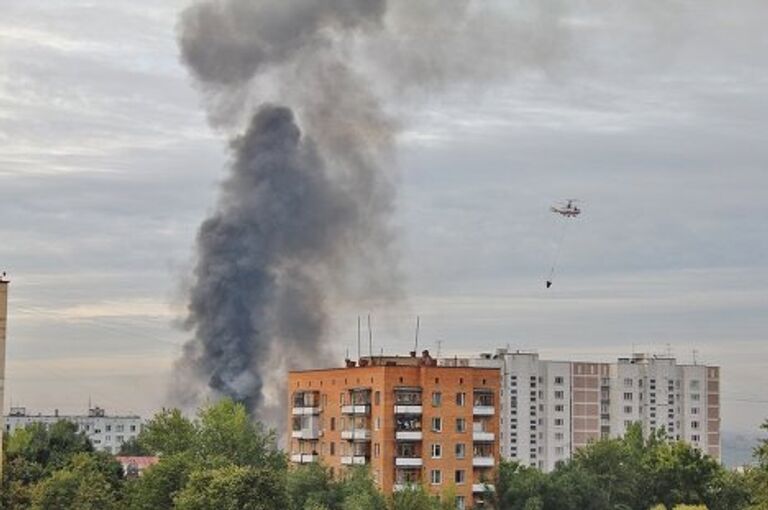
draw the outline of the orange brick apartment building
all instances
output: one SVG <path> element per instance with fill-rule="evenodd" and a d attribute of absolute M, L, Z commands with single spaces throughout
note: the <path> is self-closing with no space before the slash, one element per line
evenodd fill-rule
<path fill-rule="evenodd" d="M 499 368 L 437 366 L 437 362 L 425 350 L 421 356 L 361 358 L 358 363 L 347 361 L 345 368 L 298 371 L 289 373 L 289 428 L 290 460 L 297 464 L 320 462 L 329 467 L 337 477 L 350 466 L 369 465 L 374 479 L 386 494 L 411 484 L 421 484 L 436 494 L 455 487 L 457 508 L 479 508 L 493 478 L 493 472 L 499 461 Z"/>

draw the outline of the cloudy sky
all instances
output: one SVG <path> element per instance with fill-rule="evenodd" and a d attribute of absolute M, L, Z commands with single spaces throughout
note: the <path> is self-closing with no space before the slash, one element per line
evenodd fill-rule
<path fill-rule="evenodd" d="M 407 299 L 397 307 L 381 309 L 374 303 L 347 304 L 334 311 L 334 335 L 339 356 L 353 346 L 357 313 L 373 313 L 376 348 L 391 352 L 410 350 L 415 314 L 422 316 L 422 345 L 449 355 L 505 347 L 537 350 L 543 357 L 607 360 L 636 351 L 674 354 L 683 362 L 699 361 L 723 366 L 724 429 L 749 432 L 768 415 L 768 348 L 768 144 L 764 120 L 768 118 L 768 5 L 758 0 L 627 2 L 573 1 L 558 19 L 568 37 L 563 51 L 539 68 L 532 66 L 482 88 L 462 87 L 411 97 L 386 96 L 387 108 L 402 121 L 396 171 L 400 182 L 396 218 Z M 184 1 L 6 0 L 0 20 L 0 265 L 12 278 L 6 405 L 25 405 L 32 411 L 84 411 L 89 398 L 112 411 L 148 413 L 163 405 L 170 368 L 188 334 L 176 327 L 184 311 L 184 281 L 190 270 L 196 229 L 213 205 L 227 159 L 226 136 L 209 129 L 199 95 L 179 62 L 174 27 Z M 561 229 L 548 205 L 564 197 L 581 197 L 586 213 L 568 227 L 553 288 L 543 289 Z"/>

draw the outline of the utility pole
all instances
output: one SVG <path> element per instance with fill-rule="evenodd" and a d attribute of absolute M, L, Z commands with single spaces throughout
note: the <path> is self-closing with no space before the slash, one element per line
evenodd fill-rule
<path fill-rule="evenodd" d="M 4 422 L 3 416 L 4 406 L 5 372 L 6 339 L 7 323 L 7 309 L 8 287 L 9 282 L 6 277 L 6 273 L 3 272 L 0 276 L 0 486 L 2 486 L 3 474 L 3 464 L 4 454 L 2 444 L 3 440 Z"/>

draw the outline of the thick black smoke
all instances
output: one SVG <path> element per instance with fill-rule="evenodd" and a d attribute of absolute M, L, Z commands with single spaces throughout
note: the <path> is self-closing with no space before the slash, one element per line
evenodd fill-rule
<path fill-rule="evenodd" d="M 270 413 L 282 396 L 283 369 L 317 365 L 326 354 L 331 306 L 355 298 L 380 299 L 401 296 L 394 235 L 390 224 L 394 201 L 393 147 L 398 126 L 382 107 L 381 94 L 399 96 L 427 86 L 431 92 L 455 82 L 475 84 L 503 74 L 499 71 L 550 58 L 556 54 L 551 1 L 542 1 L 542 9 L 528 7 L 522 24 L 503 23 L 504 17 L 466 0 L 201 0 L 182 13 L 179 28 L 180 54 L 203 94 L 212 125 L 232 130 L 246 123 L 245 134 L 233 137 L 231 174 L 223 184 L 215 212 L 202 225 L 198 234 L 196 265 L 190 291 L 188 325 L 194 333 L 177 365 L 174 395 L 179 404 L 193 406 L 208 394 L 225 395 L 246 403 L 254 415 L 276 422 L 284 413 Z"/>

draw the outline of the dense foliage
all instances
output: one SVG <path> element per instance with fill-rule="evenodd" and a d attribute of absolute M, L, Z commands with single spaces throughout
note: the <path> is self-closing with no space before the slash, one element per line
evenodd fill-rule
<path fill-rule="evenodd" d="M 0 503 L 1 510 L 51 509 L 114 510 L 219 510 L 447 510 L 454 507 L 453 488 L 449 487 L 437 498 L 421 487 L 413 487 L 385 498 L 364 468 L 353 470 L 342 480 L 333 479 L 328 469 L 316 464 L 290 470 L 284 454 L 277 448 L 275 434 L 250 421 L 244 407 L 226 400 L 200 410 L 195 419 L 189 419 L 177 410 L 166 410 L 153 417 L 136 440 L 125 444 L 121 453 L 132 455 L 159 455 L 161 460 L 137 478 L 125 479 L 120 465 L 108 454 L 95 452 L 86 437 L 67 421 L 50 426 L 32 425 L 7 437 L 5 467 Z M 756 465 L 742 473 L 727 471 L 712 459 L 683 443 L 669 442 L 659 435 L 644 438 L 639 427 L 632 428 L 624 438 L 601 440 L 577 452 L 573 459 L 547 474 L 515 463 L 501 463 L 495 482 L 496 490 L 485 495 L 489 507 L 499 510 L 768 510 L 768 439 L 755 448 Z"/>

